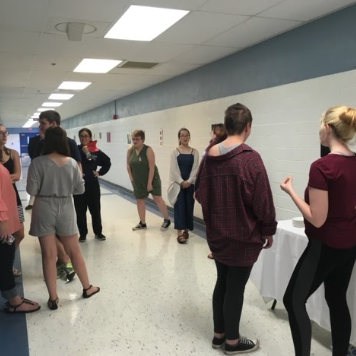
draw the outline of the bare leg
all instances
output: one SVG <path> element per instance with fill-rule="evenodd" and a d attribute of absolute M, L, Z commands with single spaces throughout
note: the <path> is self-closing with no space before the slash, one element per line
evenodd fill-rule
<path fill-rule="evenodd" d="M 67 254 L 65 249 L 62 243 L 56 237 L 56 243 L 58 260 L 62 265 L 66 265 L 71 261 L 68 255 Z"/>
<path fill-rule="evenodd" d="M 14 238 L 15 236 L 15 250 L 17 250 L 21 242 L 24 238 L 25 234 L 24 233 L 24 224 L 22 223 L 20 223 L 20 229 L 14 233 L 13 234 Z"/>
<path fill-rule="evenodd" d="M 77 274 L 84 289 L 91 288 L 87 292 L 88 296 L 94 293 L 98 290 L 98 287 L 90 287 L 88 275 L 85 262 L 81 252 L 78 240 L 78 235 L 77 234 L 63 237 L 61 235 L 59 238 L 65 249 L 69 255 L 75 270 Z"/>
<path fill-rule="evenodd" d="M 56 300 L 58 296 L 57 293 L 57 287 L 56 283 L 57 275 L 56 263 L 57 255 L 57 251 L 56 244 L 55 240 L 58 240 L 54 234 L 42 237 L 39 237 L 39 240 L 42 253 L 42 257 L 43 271 L 46 285 L 49 293 L 49 297 L 52 301 Z"/>
<path fill-rule="evenodd" d="M 146 210 L 145 205 L 145 199 L 137 199 L 137 208 L 140 220 L 143 223 L 145 223 Z"/>
<path fill-rule="evenodd" d="M 157 205 L 164 218 L 164 219 L 169 220 L 168 211 L 166 204 L 162 198 L 161 196 L 153 196 L 153 199 Z"/>

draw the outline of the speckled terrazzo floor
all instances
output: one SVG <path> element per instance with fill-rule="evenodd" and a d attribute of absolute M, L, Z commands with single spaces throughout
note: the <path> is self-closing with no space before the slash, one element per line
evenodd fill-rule
<path fill-rule="evenodd" d="M 104 231 L 108 241 L 98 242 L 90 232 L 86 243 L 81 244 L 92 283 L 101 287 L 102 291 L 96 296 L 88 300 L 81 299 L 81 286 L 77 278 L 70 285 L 58 280 L 60 307 L 57 311 L 51 311 L 46 307 L 47 293 L 43 280 L 39 245 L 37 239 L 27 235 L 21 247 L 21 256 L 25 295 L 43 305 L 41 312 L 26 316 L 30 356 L 61 356 L 78 355 L 82 356 L 139 355 L 223 355 L 222 350 L 213 350 L 210 344 L 213 333 L 211 302 L 211 296 L 215 281 L 215 263 L 207 258 L 208 248 L 205 240 L 193 233 L 187 245 L 178 245 L 173 227 L 164 232 L 160 230 L 161 217 L 148 211 L 147 216 L 148 230 L 132 232 L 131 227 L 137 223 L 136 205 L 106 189 L 102 189 L 102 211 Z M 293 355 L 291 338 L 285 310 L 279 304 L 273 313 L 263 301 L 254 285 L 250 281 L 247 286 L 241 328 L 242 335 L 260 339 L 261 349 L 254 354 L 261 356 Z M 320 356 L 331 355 L 329 333 L 316 326 L 311 355 Z M 30 213 L 26 212 L 26 232 L 29 226 Z M 26 193 L 21 191 L 21 198 L 26 200 Z"/>

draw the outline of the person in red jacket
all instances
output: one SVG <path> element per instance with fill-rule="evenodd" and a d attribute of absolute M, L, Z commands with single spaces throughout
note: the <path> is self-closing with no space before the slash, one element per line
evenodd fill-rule
<path fill-rule="evenodd" d="M 251 271 L 263 247 L 271 247 L 277 224 L 271 190 L 267 174 L 260 155 L 245 143 L 251 132 L 252 116 L 250 110 L 242 104 L 236 104 L 227 108 L 225 112 L 225 127 L 228 137 L 220 143 L 212 142 L 208 148 L 200 166 L 196 181 L 196 199 L 202 206 L 208 244 L 214 257 L 217 270 L 217 280 L 213 295 L 214 337 L 212 343 L 212 348 L 219 348 L 225 343 L 225 354 L 235 354 L 256 351 L 259 347 L 259 340 L 251 340 L 240 336 L 239 330 L 245 287 Z"/>
<path fill-rule="evenodd" d="M 281 183 L 281 189 L 288 193 L 303 215 L 305 224 L 305 232 L 309 240 L 307 247 L 296 266 L 284 296 L 284 303 L 289 315 L 289 319 L 295 350 L 295 356 L 309 356 L 311 351 L 311 324 L 305 306 L 307 300 L 319 287 L 323 282 L 325 289 L 325 298 L 329 307 L 333 348 L 333 356 L 347 356 L 351 330 L 351 318 L 346 299 L 346 295 L 356 256 L 356 156 L 347 145 L 355 136 L 356 130 L 356 109 L 343 106 L 337 106 L 329 109 L 323 114 L 319 133 L 321 144 L 330 148 L 330 153 L 311 164 L 308 185 L 305 191 L 304 201 L 295 191 L 292 184 L 294 178 L 288 177 Z"/>

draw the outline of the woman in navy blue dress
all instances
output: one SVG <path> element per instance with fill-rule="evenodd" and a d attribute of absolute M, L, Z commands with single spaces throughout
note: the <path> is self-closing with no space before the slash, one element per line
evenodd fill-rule
<path fill-rule="evenodd" d="M 183 128 L 178 131 L 179 146 L 171 153 L 170 174 L 171 188 L 175 187 L 173 197 L 170 199 L 172 204 L 174 204 L 174 224 L 177 231 L 177 241 L 182 244 L 186 243 L 189 237 L 189 229 L 191 232 L 194 228 L 193 218 L 194 206 L 194 185 L 198 168 L 199 158 L 198 151 L 189 146 L 190 138 L 190 133 L 188 129 Z"/>

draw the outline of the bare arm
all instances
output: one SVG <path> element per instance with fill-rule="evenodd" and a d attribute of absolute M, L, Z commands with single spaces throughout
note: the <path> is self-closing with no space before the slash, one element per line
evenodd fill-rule
<path fill-rule="evenodd" d="M 21 176 L 21 169 L 20 158 L 18 152 L 12 149 L 10 154 L 12 159 L 14 163 L 14 173 L 10 175 L 13 182 L 19 181 Z"/>
<path fill-rule="evenodd" d="M 127 152 L 127 169 L 131 183 L 133 181 L 132 172 L 130 164 L 130 157 L 131 151 L 131 147 L 130 147 Z"/>
<path fill-rule="evenodd" d="M 148 185 L 152 185 L 154 173 L 155 165 L 155 156 L 153 151 L 152 148 L 149 147 L 147 150 L 147 157 L 149 165 L 149 166 Z"/>
<path fill-rule="evenodd" d="M 310 204 L 307 204 L 295 191 L 292 184 L 293 180 L 293 177 L 288 177 L 281 183 L 281 189 L 291 196 L 292 199 L 304 217 L 308 221 L 317 228 L 320 228 L 325 222 L 327 218 L 328 210 L 328 191 L 314 188 L 308 186 L 309 192 L 309 196 Z"/>

